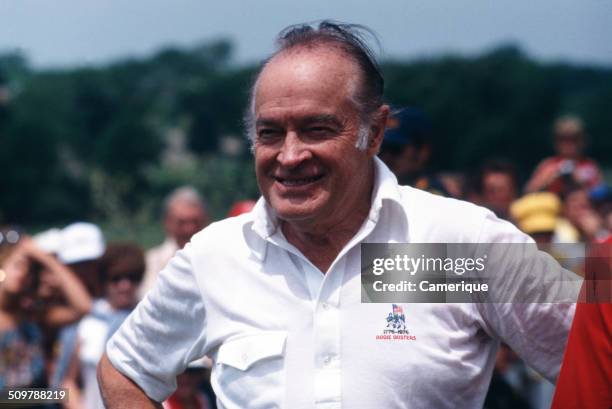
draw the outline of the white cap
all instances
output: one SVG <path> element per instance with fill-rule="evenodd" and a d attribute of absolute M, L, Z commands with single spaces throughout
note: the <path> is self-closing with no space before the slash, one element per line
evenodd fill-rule
<path fill-rule="evenodd" d="M 96 259 L 102 256 L 105 250 L 105 242 L 102 232 L 98 226 L 90 223 L 78 222 L 65 227 L 61 232 L 61 244 L 58 253 L 59 260 L 64 263 L 69 264 Z"/>
<path fill-rule="evenodd" d="M 33 239 L 37 246 L 47 253 L 58 253 L 61 245 L 61 230 L 57 228 L 53 228 L 37 234 L 33 237 Z"/>

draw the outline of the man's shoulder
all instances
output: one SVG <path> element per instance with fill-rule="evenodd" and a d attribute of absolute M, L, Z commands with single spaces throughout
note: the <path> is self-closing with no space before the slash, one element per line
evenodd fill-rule
<path fill-rule="evenodd" d="M 209 248 L 226 247 L 227 249 L 228 244 L 234 245 L 244 241 L 244 234 L 245 230 L 253 220 L 253 216 L 249 213 L 233 217 L 228 218 L 212 223 L 202 230 L 194 235 L 191 240 L 192 245 L 198 248 L 204 247 Z"/>
<path fill-rule="evenodd" d="M 413 241 L 425 241 L 468 242 L 477 240 L 482 226 L 487 219 L 498 219 L 490 210 L 466 201 L 442 196 L 406 186 L 400 186 L 400 195 L 402 206 L 406 215 L 411 232 L 410 236 Z"/>
<path fill-rule="evenodd" d="M 403 207 L 410 212 L 415 212 L 422 215 L 430 214 L 434 214 L 438 217 L 467 218 L 471 219 L 474 218 L 481 219 L 492 213 L 490 210 L 470 202 L 440 195 L 408 186 L 400 186 L 400 195 Z"/>

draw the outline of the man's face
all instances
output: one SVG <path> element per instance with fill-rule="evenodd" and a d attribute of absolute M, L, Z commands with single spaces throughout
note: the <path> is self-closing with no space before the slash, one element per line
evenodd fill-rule
<path fill-rule="evenodd" d="M 203 228 L 207 223 L 207 217 L 204 210 L 201 206 L 195 204 L 178 201 L 170 205 L 164 221 L 166 232 L 169 236 L 174 238 L 178 244 L 179 248 L 183 248 L 193 235 Z"/>
<path fill-rule="evenodd" d="M 586 190 L 580 189 L 581 190 L 576 190 L 568 194 L 564 203 L 564 211 L 566 218 L 576 226 L 579 226 L 582 218 L 587 214 L 594 212 L 592 207 Z"/>
<path fill-rule="evenodd" d="M 314 222 L 324 225 L 340 222 L 356 205 L 362 205 L 371 182 L 370 158 L 378 151 L 380 137 L 363 152 L 356 147 L 360 125 L 359 112 L 351 98 L 359 79 L 358 72 L 352 61 L 342 53 L 322 48 L 291 50 L 273 58 L 260 75 L 255 93 L 255 111 L 256 135 L 254 145 L 256 171 L 259 188 L 269 204 L 275 209 L 280 219 L 290 222 Z"/>
<path fill-rule="evenodd" d="M 497 212 L 502 212 L 506 214 L 512 202 L 517 198 L 516 187 L 513 179 L 511 175 L 503 172 L 487 172 L 483 177 L 482 184 L 483 182 L 483 199 L 486 204 L 491 207 Z"/>
<path fill-rule="evenodd" d="M 577 159 L 581 156 L 584 146 L 584 137 L 580 133 L 572 132 L 564 132 L 556 135 L 555 138 L 555 147 L 559 156 L 568 159 Z"/>

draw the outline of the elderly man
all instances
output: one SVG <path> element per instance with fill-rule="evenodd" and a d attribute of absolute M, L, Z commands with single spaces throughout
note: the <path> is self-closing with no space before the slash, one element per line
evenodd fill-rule
<path fill-rule="evenodd" d="M 252 96 L 251 127 L 257 179 L 263 195 L 252 212 L 216 223 L 194 236 L 161 274 L 157 284 L 110 341 L 98 368 L 103 395 L 109 408 L 154 407 L 174 390 L 176 376 L 193 360 L 207 353 L 214 361 L 211 380 L 221 408 L 343 408 L 408 407 L 441 408 L 482 406 L 493 368 L 495 352 L 502 338 L 538 369 L 553 379 L 558 370 L 573 306 L 534 304 L 517 311 L 507 304 L 417 304 L 393 305 L 416 340 L 411 342 L 375 339 L 385 326 L 391 304 L 361 304 L 360 242 L 473 242 L 528 241 L 527 237 L 483 208 L 398 185 L 396 179 L 377 157 L 390 108 L 382 102 L 383 80 L 376 64 L 353 27 L 324 22 L 316 29 L 306 26 L 293 27 L 280 35 L 280 49 L 266 63 L 257 77 Z"/>
<path fill-rule="evenodd" d="M 162 244 L 147 251 L 146 256 L 146 271 L 138 292 L 139 299 L 143 298 L 146 293 L 153 287 L 159 273 L 166 265 L 178 250 L 183 248 L 195 233 L 196 233 L 208 224 L 208 217 L 204 201 L 196 190 L 190 186 L 184 186 L 176 189 L 166 198 L 164 205 L 164 211 L 163 224 L 166 235 L 166 239 Z"/>

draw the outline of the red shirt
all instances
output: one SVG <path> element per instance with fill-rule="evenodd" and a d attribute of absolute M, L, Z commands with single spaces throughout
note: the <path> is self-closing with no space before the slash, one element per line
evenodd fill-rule
<path fill-rule="evenodd" d="M 184 409 L 184 406 L 176 395 L 177 394 L 172 394 L 163 404 L 164 409 Z M 206 398 L 202 394 L 198 393 L 193 396 L 191 404 L 195 407 L 199 409 L 209 409 L 210 407 Z"/>
<path fill-rule="evenodd" d="M 587 267 L 593 275 L 585 280 L 581 295 L 581 301 L 588 301 L 578 303 L 572 327 L 569 336 L 562 367 L 556 386 L 552 409 L 612 409 L 612 277 L 610 273 L 612 269 L 612 245 L 598 245 L 586 261 L 591 263 L 591 268 Z M 587 303 L 595 299 L 600 303 Z"/>
<path fill-rule="evenodd" d="M 583 186 L 590 189 L 602 183 L 602 179 L 601 172 L 596 162 L 587 158 L 583 158 L 573 161 L 557 156 L 544 159 L 537 167 L 532 178 L 536 178 L 538 173 L 545 173 L 550 170 L 554 170 L 560 172 L 565 163 L 573 163 L 573 170 L 571 174 L 574 180 Z M 564 182 L 560 176 L 551 182 L 545 189 L 554 193 L 559 194 L 564 190 Z"/>

